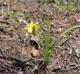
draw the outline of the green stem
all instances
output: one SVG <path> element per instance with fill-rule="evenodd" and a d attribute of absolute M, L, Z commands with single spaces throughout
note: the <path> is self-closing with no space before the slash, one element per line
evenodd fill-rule
<path fill-rule="evenodd" d="M 45 36 L 46 34 L 45 39 L 45 46 L 43 50 L 43 61 L 45 65 L 47 65 L 49 60 L 49 32 L 50 22 L 51 21 L 47 20 L 45 22 L 46 29 L 45 34 L 46 32 Z"/>
<path fill-rule="evenodd" d="M 14 16 L 12 17 L 16 16 L 14 17 L 18 18 L 19 21 L 23 21 L 26 25 L 28 23 L 23 19 L 16 15 L 14 12 L 10 11 L 8 13 L 9 16 Z"/>

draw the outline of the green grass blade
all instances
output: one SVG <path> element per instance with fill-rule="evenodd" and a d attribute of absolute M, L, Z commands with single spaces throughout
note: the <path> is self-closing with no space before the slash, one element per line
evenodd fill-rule
<path fill-rule="evenodd" d="M 59 36 L 52 44 L 51 50 L 52 48 L 53 50 L 56 46 L 57 48 L 57 46 L 62 39 L 63 39 L 65 34 L 72 30 L 76 28 L 80 28 L 80 25 L 75 25 L 77 26 L 73 26 L 69 28 L 61 34 Z"/>
<path fill-rule="evenodd" d="M 43 50 L 43 58 L 44 64 L 48 64 L 49 58 L 49 33 L 50 21 L 48 20 L 46 20 L 45 23 L 46 28 L 45 33 L 45 46 Z"/>
<path fill-rule="evenodd" d="M 8 11 L 7 14 L 10 16 L 15 17 L 19 20 L 17 21 L 22 21 L 26 24 L 28 23 L 23 19 L 18 16 L 17 15 L 16 13 L 12 11 Z"/>

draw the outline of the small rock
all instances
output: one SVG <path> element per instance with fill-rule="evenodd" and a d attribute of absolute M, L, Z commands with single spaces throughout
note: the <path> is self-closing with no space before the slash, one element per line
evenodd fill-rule
<path fill-rule="evenodd" d="M 56 31 L 60 33 L 61 33 L 62 29 L 63 28 L 60 28 Z"/>

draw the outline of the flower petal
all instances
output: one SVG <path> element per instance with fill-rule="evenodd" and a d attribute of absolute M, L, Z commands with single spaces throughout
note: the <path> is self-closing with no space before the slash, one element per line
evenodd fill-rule
<path fill-rule="evenodd" d="M 32 28 L 28 28 L 28 33 L 32 33 L 33 29 Z"/>

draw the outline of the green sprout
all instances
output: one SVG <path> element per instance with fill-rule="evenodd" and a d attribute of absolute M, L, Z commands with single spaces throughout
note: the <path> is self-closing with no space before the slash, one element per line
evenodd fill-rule
<path fill-rule="evenodd" d="M 57 47 L 64 37 L 66 33 L 67 33 L 77 28 L 80 28 L 80 25 L 76 25 L 69 28 L 63 32 L 58 36 L 59 37 L 55 39 L 51 44 L 52 44 L 50 49 L 49 42 L 49 34 L 50 26 L 50 22 L 51 21 L 47 20 L 45 22 L 46 27 L 46 31 L 44 32 L 46 32 L 45 37 L 45 45 L 43 49 L 43 61 L 45 65 L 47 65 L 49 61 L 49 59 L 50 53 L 52 55 L 53 50 Z M 51 51 L 51 53 L 48 52 Z"/>
<path fill-rule="evenodd" d="M 43 61 L 45 65 L 48 64 L 49 58 L 49 36 L 50 24 L 50 20 L 46 20 L 44 24 L 45 24 L 46 29 L 45 30 L 45 45 L 43 49 Z"/>

